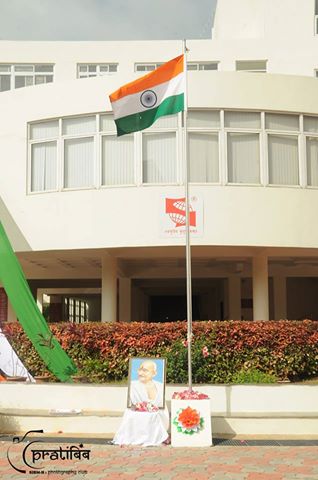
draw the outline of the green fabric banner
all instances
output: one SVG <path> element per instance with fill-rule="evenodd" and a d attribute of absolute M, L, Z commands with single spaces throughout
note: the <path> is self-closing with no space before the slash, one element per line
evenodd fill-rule
<path fill-rule="evenodd" d="M 61 381 L 65 381 L 69 380 L 70 376 L 76 372 L 76 367 L 72 361 L 65 352 L 51 332 L 34 299 L 30 290 L 19 262 L 12 248 L 1 222 L 0 223 L 0 280 L 6 292 L 19 321 L 28 337 L 50 371 Z"/>

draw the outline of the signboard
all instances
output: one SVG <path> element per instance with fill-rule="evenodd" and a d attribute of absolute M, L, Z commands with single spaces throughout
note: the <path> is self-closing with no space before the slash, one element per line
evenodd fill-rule
<path fill-rule="evenodd" d="M 180 198 L 163 196 L 162 199 L 160 209 L 160 236 L 167 238 L 184 238 L 186 233 L 186 218 L 185 197 Z M 190 196 L 190 214 L 189 218 L 190 222 L 190 236 L 199 237 L 203 235 L 203 199 L 197 196 Z"/>

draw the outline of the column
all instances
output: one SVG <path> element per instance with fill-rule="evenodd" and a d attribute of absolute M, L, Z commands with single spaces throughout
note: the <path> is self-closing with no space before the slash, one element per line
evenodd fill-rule
<path fill-rule="evenodd" d="M 43 290 L 41 289 L 37 289 L 37 294 L 36 292 L 37 298 L 37 305 L 41 313 L 43 313 Z"/>
<path fill-rule="evenodd" d="M 238 276 L 232 276 L 228 278 L 228 284 L 229 306 L 229 320 L 241 320 L 241 278 Z"/>
<path fill-rule="evenodd" d="M 269 320 L 269 305 L 268 282 L 268 261 L 267 256 L 262 254 L 257 256 L 253 257 L 253 320 Z"/>
<path fill-rule="evenodd" d="M 119 278 L 119 320 L 123 322 L 127 322 L 131 321 L 131 278 Z"/>
<path fill-rule="evenodd" d="M 117 316 L 117 262 L 116 258 L 111 257 L 109 254 L 105 254 L 102 259 L 102 295 L 101 322 L 116 322 Z"/>
<path fill-rule="evenodd" d="M 275 276 L 273 280 L 274 294 L 274 314 L 275 320 L 286 319 L 287 317 L 287 294 L 286 281 L 286 277 L 282 276 Z"/>

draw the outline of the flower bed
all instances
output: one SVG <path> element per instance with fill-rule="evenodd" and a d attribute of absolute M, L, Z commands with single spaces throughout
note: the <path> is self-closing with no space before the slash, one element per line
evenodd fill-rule
<path fill-rule="evenodd" d="M 299 380 L 318 376 L 318 322 L 306 321 L 280 321 L 258 322 L 237 321 L 215 322 L 193 322 L 192 368 L 194 383 L 231 383 L 238 372 L 247 372 L 254 370 L 265 373 L 274 380 Z M 124 380 L 128 374 L 129 357 L 140 356 L 165 357 L 167 361 L 167 381 L 171 383 L 187 383 L 187 361 L 186 322 L 177 322 L 161 324 L 153 323 L 133 322 L 126 323 L 103 324 L 99 323 L 75 324 L 63 323 L 50 325 L 51 330 L 63 347 L 78 366 L 80 374 L 97 383 Z M 33 375 L 40 375 L 48 372 L 18 323 L 10 323 L 3 326 L 4 332 L 19 356 Z"/>

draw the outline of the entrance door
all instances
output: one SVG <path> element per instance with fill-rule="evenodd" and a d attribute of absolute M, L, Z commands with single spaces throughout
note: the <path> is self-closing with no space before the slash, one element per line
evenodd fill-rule
<path fill-rule="evenodd" d="M 150 321 L 155 322 L 168 322 L 172 321 L 183 320 L 187 318 L 187 311 L 186 296 L 176 296 L 167 295 L 163 296 L 150 296 Z M 200 319 L 199 304 L 199 300 L 198 296 L 193 296 L 192 301 L 193 319 Z"/>

